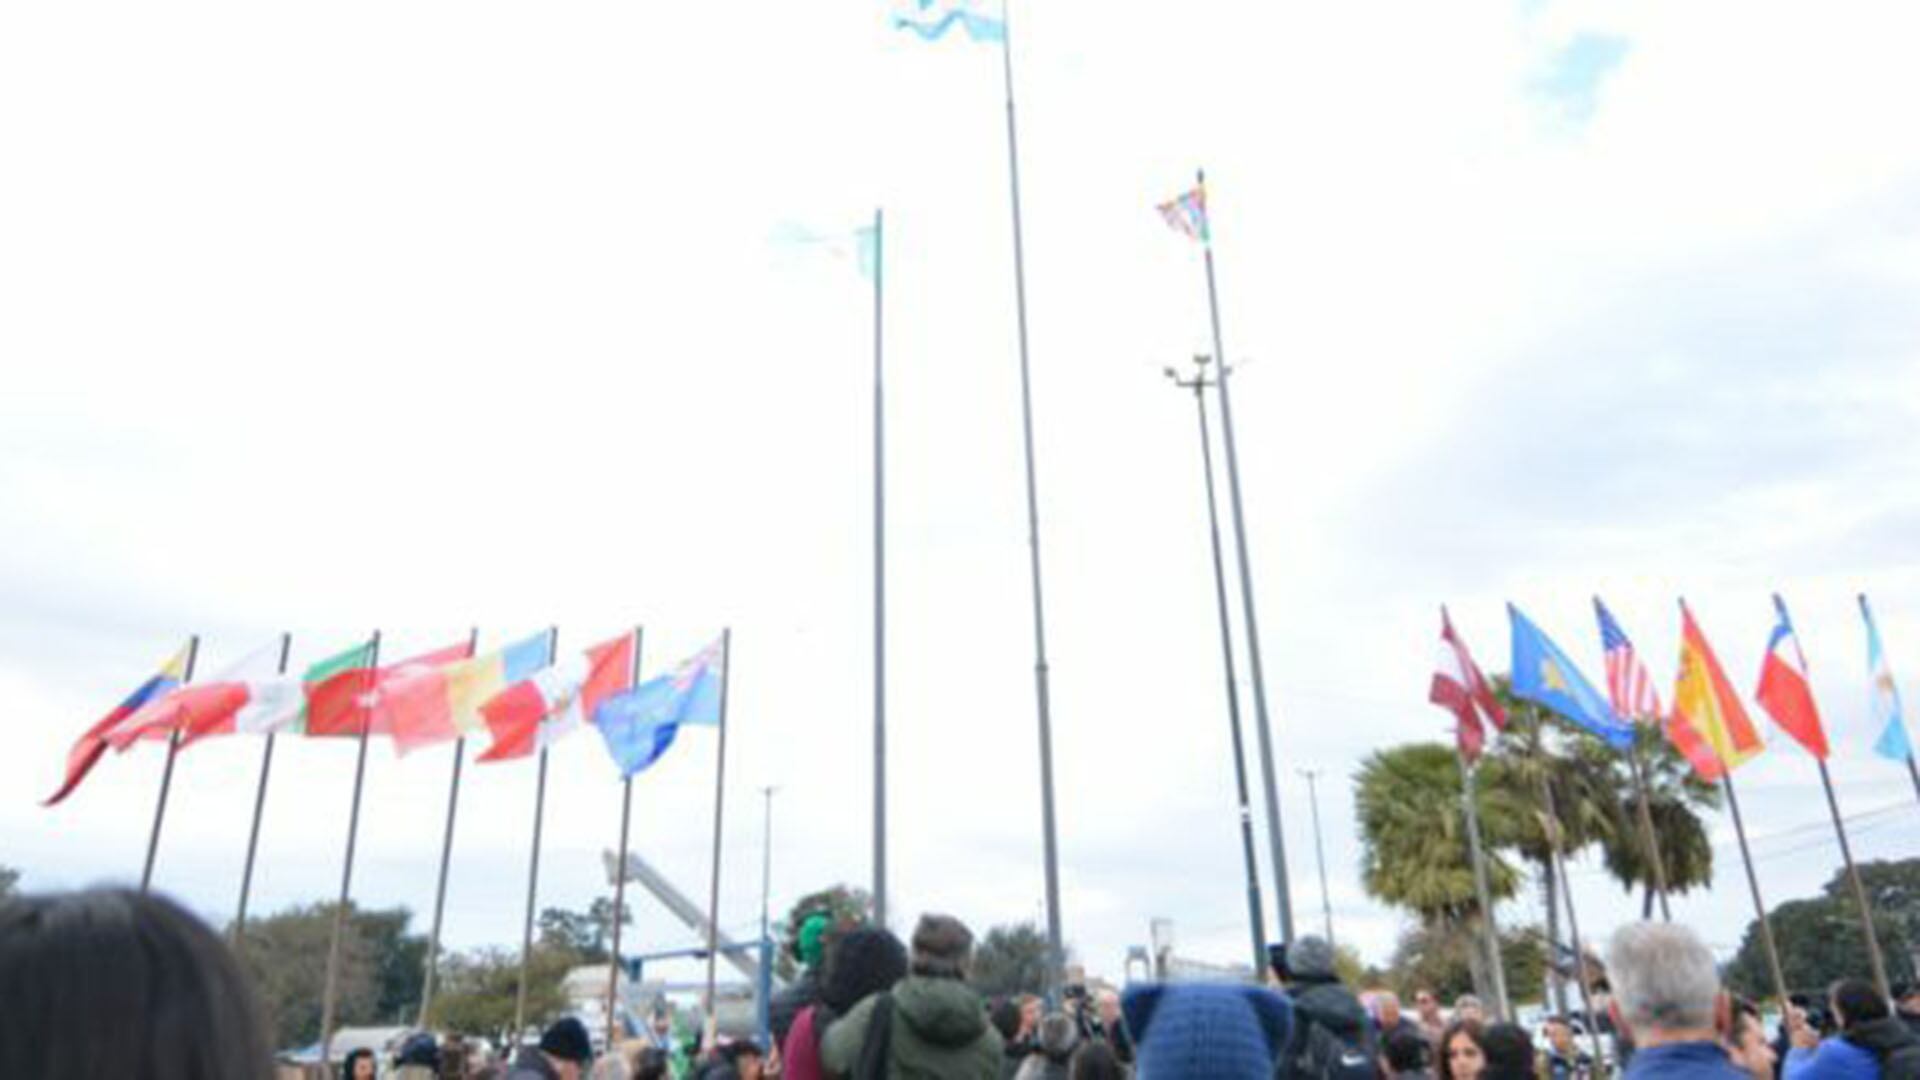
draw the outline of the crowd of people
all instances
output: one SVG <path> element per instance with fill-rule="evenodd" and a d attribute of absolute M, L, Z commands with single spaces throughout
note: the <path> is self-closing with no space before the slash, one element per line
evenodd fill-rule
<path fill-rule="evenodd" d="M 425 1032 L 408 1038 L 389 1063 L 357 1050 L 337 1066 L 345 1080 L 663 1080 L 882 1080 L 887 1077 L 944 1080 L 1591 1080 L 1616 1074 L 1631 1080 L 1920 1080 L 1920 988 L 1900 988 L 1890 1001 L 1862 979 L 1842 979 L 1821 1002 L 1795 1000 L 1770 1036 L 1760 1008 L 1723 990 L 1713 956 L 1694 933 L 1680 925 L 1639 921 L 1619 928 L 1606 951 L 1607 984 L 1596 987 L 1596 1032 L 1579 1032 L 1569 1017 L 1548 1017 L 1540 1039 L 1464 994 L 1447 1011 L 1430 989 L 1415 991 L 1411 1016 L 1390 990 L 1357 991 L 1341 983 L 1328 942 L 1310 935 L 1273 951 L 1270 984 L 1178 982 L 1132 986 L 1122 993 L 1071 982 L 1054 1009 L 1036 995 L 982 1000 L 967 983 L 974 939 L 966 926 L 950 915 L 928 914 L 904 943 L 885 928 L 804 920 L 794 947 L 803 972 L 771 1005 L 773 1042 L 716 1038 L 692 1055 L 672 1055 L 670 1033 L 661 1026 L 600 1052 L 578 1018 L 561 1018 L 508 1060 L 479 1066 Z M 172 901 L 121 889 L 15 898 L 0 907 L 0 1077 L 253 1080 L 277 1075 L 258 1000 L 223 939 Z"/>

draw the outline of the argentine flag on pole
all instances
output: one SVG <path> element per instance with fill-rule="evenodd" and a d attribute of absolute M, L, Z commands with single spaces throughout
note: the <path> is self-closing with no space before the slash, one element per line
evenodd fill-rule
<path fill-rule="evenodd" d="M 1873 748 L 1880 756 L 1897 761 L 1909 759 L 1913 752 L 1905 727 L 1902 704 L 1897 684 L 1892 674 L 1866 596 L 1861 593 L 1858 598 L 1868 637 L 1868 672 L 1871 685 L 1871 705 L 1874 719 L 1882 728 Z"/>
<path fill-rule="evenodd" d="M 1005 20 L 1003 16 L 990 14 L 985 5 L 975 0 L 896 0 L 892 21 L 896 28 L 912 31 L 925 41 L 937 41 L 956 25 L 963 29 L 973 42 L 1005 42 Z"/>

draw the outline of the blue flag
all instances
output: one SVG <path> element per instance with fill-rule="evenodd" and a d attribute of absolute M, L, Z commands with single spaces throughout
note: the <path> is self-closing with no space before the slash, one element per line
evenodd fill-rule
<path fill-rule="evenodd" d="M 721 722 L 725 652 L 722 640 L 714 642 L 676 667 L 673 671 L 603 701 L 596 710 L 593 723 L 600 729 L 609 753 L 624 776 L 631 776 L 655 763 L 672 746 L 680 726 L 716 726 Z"/>
<path fill-rule="evenodd" d="M 1511 688 L 1516 696 L 1543 706 L 1586 730 L 1618 749 L 1631 747 L 1634 735 L 1632 726 L 1619 719 L 1604 696 L 1595 690 L 1571 660 L 1512 604 L 1508 604 L 1512 634 Z"/>
<path fill-rule="evenodd" d="M 937 41 L 956 25 L 960 25 L 974 42 L 1005 42 L 1005 19 L 985 13 L 977 0 L 904 0 L 896 5 L 893 23 L 896 28 L 910 30 L 926 41 Z"/>

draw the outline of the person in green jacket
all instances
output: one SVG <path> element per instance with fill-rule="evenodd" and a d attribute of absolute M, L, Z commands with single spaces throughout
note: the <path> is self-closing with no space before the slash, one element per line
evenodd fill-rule
<path fill-rule="evenodd" d="M 871 1032 L 876 1039 L 885 1039 L 885 1076 L 894 1080 L 999 1080 L 1002 1064 L 1002 1040 L 989 1023 L 983 1001 L 965 984 L 973 935 L 958 919 L 932 913 L 921 917 L 912 937 L 910 974 L 888 991 L 869 996 L 827 1030 L 821 1046 L 821 1063 L 829 1076 L 851 1080 L 871 1080 L 855 1076 L 867 1046 L 875 1009 L 884 1009 L 891 1019 L 884 1030 Z"/>

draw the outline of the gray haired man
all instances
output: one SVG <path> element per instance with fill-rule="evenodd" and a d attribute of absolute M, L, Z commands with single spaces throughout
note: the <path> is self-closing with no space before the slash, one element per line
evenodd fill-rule
<path fill-rule="evenodd" d="M 1695 934 L 1685 927 L 1667 923 L 1637 922 L 1625 925 L 1614 933 L 1608 949 L 1607 966 L 1614 992 L 1610 1007 L 1616 1025 L 1631 1030 L 1636 1049 L 1625 1075 L 1626 1080 L 1669 1080 L 1674 1077 L 1701 1080 L 1741 1080 L 1748 1075 L 1733 1065 L 1721 1039 L 1730 1028 L 1730 998 L 1721 990 L 1713 956 Z"/>

